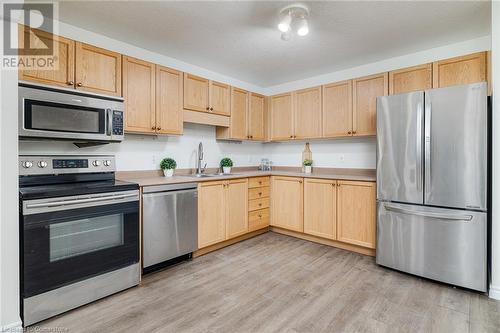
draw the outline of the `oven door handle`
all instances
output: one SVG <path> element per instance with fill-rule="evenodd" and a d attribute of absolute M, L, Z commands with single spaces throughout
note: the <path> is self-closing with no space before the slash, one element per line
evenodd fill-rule
<path fill-rule="evenodd" d="M 40 207 L 48 208 L 58 206 L 67 206 L 79 204 L 90 203 L 95 202 L 112 201 L 119 200 L 129 198 L 134 196 L 138 198 L 138 193 L 131 193 L 127 194 L 108 196 L 103 196 L 91 198 L 77 199 L 40 203 L 26 204 L 26 208 L 30 209 L 35 208 L 42 208 Z"/>

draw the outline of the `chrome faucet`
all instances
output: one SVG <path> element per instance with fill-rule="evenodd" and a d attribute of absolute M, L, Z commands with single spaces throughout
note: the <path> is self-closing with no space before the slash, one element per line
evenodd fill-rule
<path fill-rule="evenodd" d="M 200 142 L 198 148 L 198 157 L 196 174 L 199 175 L 203 173 L 205 171 L 207 163 L 206 165 L 206 162 L 203 168 L 201 166 L 203 159 L 204 155 L 203 150 L 203 146 L 202 142 Z"/>

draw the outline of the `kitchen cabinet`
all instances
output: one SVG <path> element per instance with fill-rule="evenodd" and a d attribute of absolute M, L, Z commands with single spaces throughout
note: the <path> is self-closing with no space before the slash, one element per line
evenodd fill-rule
<path fill-rule="evenodd" d="M 388 73 L 383 73 L 360 78 L 353 79 L 353 136 L 365 136 L 376 135 L 376 98 L 379 96 L 384 96 L 388 94 Z"/>
<path fill-rule="evenodd" d="M 322 116 L 323 132 L 323 137 L 339 137 L 352 136 L 353 123 L 352 96 L 352 80 L 348 80 L 325 85 L 322 87 L 323 91 Z"/>
<path fill-rule="evenodd" d="M 272 96 L 270 99 L 270 119 L 271 123 L 270 134 L 270 140 L 286 140 L 293 139 L 293 135 L 294 131 L 293 126 L 293 106 L 292 93 L 285 93 L 278 95 Z"/>
<path fill-rule="evenodd" d="M 156 133 L 155 96 L 155 65 L 151 63 L 130 57 L 123 57 L 123 92 L 125 100 L 125 132 L 151 133 Z"/>
<path fill-rule="evenodd" d="M 439 88 L 483 81 L 487 81 L 487 52 L 481 52 L 434 62 L 433 65 L 433 88 Z"/>
<path fill-rule="evenodd" d="M 337 239 L 343 242 L 373 249 L 375 248 L 376 230 L 376 208 L 375 183 L 371 182 L 347 181 L 338 181 L 337 198 Z"/>
<path fill-rule="evenodd" d="M 250 93 L 248 112 L 248 139 L 253 140 L 265 140 L 265 131 L 264 127 L 265 119 L 265 96 L 258 94 L 254 93 Z"/>
<path fill-rule="evenodd" d="M 122 71 L 122 58 L 121 54 L 76 41 L 75 52 L 75 83 L 76 89 L 101 94 L 117 96 L 122 96 L 122 81 L 121 77 Z"/>
<path fill-rule="evenodd" d="M 244 234 L 248 232 L 248 178 L 227 181 L 225 186 L 226 216 L 226 239 L 230 239 Z"/>
<path fill-rule="evenodd" d="M 196 111 L 212 113 L 229 116 L 230 114 L 230 87 L 229 85 L 213 81 L 197 76 L 188 73 L 184 73 L 184 109 Z"/>
<path fill-rule="evenodd" d="M 304 179 L 304 233 L 333 240 L 336 240 L 336 222 L 337 190 L 337 180 L 311 179 Z"/>
<path fill-rule="evenodd" d="M 69 39 L 51 34 L 37 29 L 31 29 L 29 26 L 19 25 L 19 45 L 23 47 L 31 37 L 31 45 L 36 42 L 34 37 L 30 35 L 30 30 L 34 31 L 39 40 L 47 45 L 53 42 L 55 55 L 54 60 L 54 70 L 39 69 L 41 70 L 26 68 L 20 65 L 19 68 L 19 80 L 31 81 L 51 85 L 60 86 L 68 88 L 74 87 L 75 63 L 75 42 Z M 19 49 L 20 55 L 23 56 L 22 49 Z"/>
<path fill-rule="evenodd" d="M 253 231 L 268 227 L 270 215 L 269 211 L 270 199 L 270 177 L 254 177 L 249 179 L 248 188 L 248 197 L 249 201 L 248 206 L 248 217 L 249 231 Z"/>
<path fill-rule="evenodd" d="M 206 182 L 198 184 L 198 247 L 201 248 L 226 240 L 226 221 L 227 217 L 226 198 L 226 181 L 215 181 L 213 182 Z"/>
<path fill-rule="evenodd" d="M 156 88 L 155 99 L 156 103 L 155 110 L 155 116 L 156 132 L 159 134 L 182 134 L 183 130 L 183 74 L 182 72 L 165 67 L 156 65 L 156 73 L 155 82 Z"/>
<path fill-rule="evenodd" d="M 432 89 L 432 79 L 433 75 L 432 70 L 432 63 L 415 66 L 396 70 L 389 72 L 389 94 L 391 95 L 429 89 Z"/>
<path fill-rule="evenodd" d="M 295 91 L 293 94 L 294 107 L 293 108 L 294 128 L 293 139 L 316 138 L 321 137 L 322 133 L 322 103 L 321 105 L 322 93 L 321 86 L 312 88 Z"/>
<path fill-rule="evenodd" d="M 303 178 L 274 176 L 271 181 L 271 225 L 294 231 L 303 232 Z"/>
<path fill-rule="evenodd" d="M 247 128 L 247 122 L 249 103 L 249 93 L 245 90 L 233 87 L 231 89 L 231 112 L 230 123 L 229 127 L 217 127 L 216 134 L 216 138 L 221 139 L 244 140 L 249 138 Z"/>

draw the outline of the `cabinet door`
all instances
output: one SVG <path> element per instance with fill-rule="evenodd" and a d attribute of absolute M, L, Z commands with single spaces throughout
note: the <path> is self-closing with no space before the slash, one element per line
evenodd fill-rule
<path fill-rule="evenodd" d="M 248 232 L 248 179 L 236 179 L 228 182 L 226 186 L 226 239 L 237 237 Z"/>
<path fill-rule="evenodd" d="M 108 95 L 121 96 L 122 94 L 121 88 L 122 82 L 121 76 L 122 72 L 122 58 L 121 54 L 76 41 L 76 62 L 75 73 L 76 89 L 86 91 Z"/>
<path fill-rule="evenodd" d="M 265 115 L 264 111 L 265 105 L 265 97 L 261 95 L 253 93 L 250 93 L 249 105 L 248 124 L 248 133 L 251 140 L 265 140 L 264 127 L 264 119 Z"/>
<path fill-rule="evenodd" d="M 19 45 L 23 47 L 30 39 L 30 45 L 36 45 L 42 43 L 46 45 L 53 41 L 54 53 L 54 69 L 50 70 L 40 69 L 41 70 L 24 68 L 21 64 L 19 67 L 19 80 L 33 81 L 44 84 L 60 86 L 70 88 L 74 88 L 75 42 L 72 40 L 58 36 L 22 25 L 19 25 Z M 23 56 L 21 48 L 19 56 Z M 34 32 L 30 34 L 30 29 Z"/>
<path fill-rule="evenodd" d="M 247 121 L 248 107 L 249 95 L 247 91 L 233 87 L 231 90 L 231 107 L 230 130 L 230 137 L 233 139 L 237 139 L 244 140 L 248 138 L 247 133 Z"/>
<path fill-rule="evenodd" d="M 429 64 L 425 64 L 402 69 L 397 70 L 389 72 L 389 95 L 418 91 L 432 88 L 432 65 L 430 62 Z"/>
<path fill-rule="evenodd" d="M 194 111 L 209 112 L 209 80 L 204 78 L 192 75 L 188 73 L 184 73 L 184 109 L 192 110 Z"/>
<path fill-rule="evenodd" d="M 334 83 L 323 86 L 323 106 L 322 110 L 323 118 L 323 137 L 333 137 L 352 136 L 352 121 L 352 81 L 350 80 Z"/>
<path fill-rule="evenodd" d="M 294 177 L 272 177 L 271 198 L 271 225 L 299 232 L 303 232 L 303 179 Z"/>
<path fill-rule="evenodd" d="M 337 201 L 336 197 L 337 189 L 337 183 L 335 180 L 309 179 L 305 179 L 304 184 L 304 232 L 316 236 L 336 240 L 336 209 Z"/>
<path fill-rule="evenodd" d="M 225 182 L 219 181 L 211 182 L 201 183 L 198 187 L 198 247 L 201 248 L 226 240 L 226 221 L 225 192 Z"/>
<path fill-rule="evenodd" d="M 376 210 L 375 183 L 369 182 L 345 181 L 338 181 L 338 190 L 337 207 L 338 211 L 337 230 L 337 238 L 339 241 L 370 248 L 375 248 L 376 231 Z"/>
<path fill-rule="evenodd" d="M 183 110 L 182 106 L 183 96 L 183 73 L 179 71 L 157 65 L 156 66 L 156 120 L 157 132 L 163 134 L 182 134 L 183 130 Z"/>
<path fill-rule="evenodd" d="M 129 132 L 150 133 L 155 133 L 156 126 L 155 121 L 155 65 L 141 60 L 129 57 L 123 57 L 123 93 L 125 101 L 125 131 Z"/>
<path fill-rule="evenodd" d="M 271 99 L 270 104 L 271 110 L 271 140 L 284 140 L 293 139 L 293 117 L 292 96 L 291 92 L 270 97 Z"/>
<path fill-rule="evenodd" d="M 486 51 L 439 61 L 433 63 L 433 88 L 439 88 L 485 81 L 487 80 L 487 70 L 486 66 L 487 55 Z"/>
<path fill-rule="evenodd" d="M 388 73 L 383 73 L 375 75 L 356 79 L 353 80 L 353 135 L 358 136 L 376 135 L 376 97 L 387 95 L 388 91 Z"/>
<path fill-rule="evenodd" d="M 231 116 L 231 88 L 229 85 L 213 81 L 210 81 L 210 86 L 209 90 L 210 96 L 209 98 L 210 112 L 222 115 Z"/>
<path fill-rule="evenodd" d="M 321 86 L 319 87 L 305 89 L 294 92 L 294 138 L 300 139 L 303 138 L 314 138 L 321 137 L 322 131 L 321 92 Z"/>

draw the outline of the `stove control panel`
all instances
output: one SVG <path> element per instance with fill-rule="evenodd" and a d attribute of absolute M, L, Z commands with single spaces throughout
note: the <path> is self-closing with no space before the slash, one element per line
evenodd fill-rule
<path fill-rule="evenodd" d="M 116 169 L 114 156 L 105 155 L 101 156 L 76 156 L 26 155 L 21 155 L 19 158 L 19 175 L 23 176 L 34 175 L 52 175 L 74 173 L 87 173 L 114 172 Z"/>

